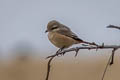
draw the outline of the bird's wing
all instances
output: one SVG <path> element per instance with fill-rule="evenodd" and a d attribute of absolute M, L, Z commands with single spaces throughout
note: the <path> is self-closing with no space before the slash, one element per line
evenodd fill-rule
<path fill-rule="evenodd" d="M 60 30 L 56 31 L 61 34 L 74 39 L 79 41 L 83 41 L 83 40 L 79 38 L 76 34 L 72 32 L 69 28 L 64 25 L 61 26 L 63 26 Z"/>

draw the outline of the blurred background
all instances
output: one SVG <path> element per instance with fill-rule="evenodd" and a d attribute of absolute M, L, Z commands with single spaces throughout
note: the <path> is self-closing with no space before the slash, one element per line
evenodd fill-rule
<path fill-rule="evenodd" d="M 86 41 L 92 42 L 96 42 L 98 44 L 102 44 L 103 42 L 107 45 L 119 45 L 120 43 L 120 31 L 115 29 L 108 29 L 105 27 L 111 24 L 118 26 L 120 26 L 120 8 L 119 10 L 120 4 L 119 6 L 120 2 L 119 0 L 58 0 L 4 0 L 0 0 L 0 80 L 45 80 L 47 60 L 45 59 L 46 57 L 55 53 L 57 49 L 55 46 L 50 43 L 47 37 L 47 34 L 44 33 L 46 29 L 47 23 L 52 20 L 56 20 L 67 26 L 69 26 L 72 30 L 74 32 L 82 39 Z M 74 52 L 69 53 L 66 55 L 58 58 L 53 61 L 52 65 L 52 69 L 50 77 L 50 80 L 74 80 L 72 79 L 79 80 L 100 80 L 106 64 L 109 57 L 111 53 L 111 50 L 98 50 L 97 52 L 94 50 L 80 50 L 78 55 L 75 59 L 74 56 Z M 120 50 L 117 50 L 115 56 L 115 64 L 110 67 L 109 67 L 105 77 L 105 80 L 119 80 L 120 78 L 119 76 L 120 72 L 119 68 L 120 66 L 119 59 L 120 61 L 120 56 L 119 52 Z M 77 46 L 82 46 L 80 45 L 74 45 Z"/>

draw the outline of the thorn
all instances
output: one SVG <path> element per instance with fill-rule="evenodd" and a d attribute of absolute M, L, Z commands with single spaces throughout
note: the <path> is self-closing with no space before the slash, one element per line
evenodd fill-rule
<path fill-rule="evenodd" d="M 102 47 L 104 47 L 104 43 L 102 43 Z"/>
<path fill-rule="evenodd" d="M 76 48 L 75 53 L 76 51 L 75 58 L 78 54 L 79 48 Z"/>
<path fill-rule="evenodd" d="M 91 48 L 88 48 L 88 50 L 91 50 Z"/>
<path fill-rule="evenodd" d="M 96 53 L 98 50 L 98 46 L 96 49 Z"/>
<path fill-rule="evenodd" d="M 110 64 L 110 67 L 113 63 L 114 62 L 110 62 L 109 66 Z"/>
<path fill-rule="evenodd" d="M 65 52 L 63 52 L 62 54 L 64 57 Z"/>
<path fill-rule="evenodd" d="M 97 52 L 100 46 L 97 45 L 96 48 L 96 50 Z"/>

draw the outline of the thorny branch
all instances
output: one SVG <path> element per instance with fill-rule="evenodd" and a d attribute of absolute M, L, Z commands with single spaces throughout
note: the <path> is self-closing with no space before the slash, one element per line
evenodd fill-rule
<path fill-rule="evenodd" d="M 105 74 L 109 65 L 112 65 L 114 61 L 112 60 L 114 60 L 114 56 L 115 52 L 118 48 L 113 48 L 111 56 L 110 56 L 106 66 L 102 77 L 102 80 L 104 80 Z"/>
<path fill-rule="evenodd" d="M 50 79 L 49 78 L 50 70 L 51 70 L 51 66 L 50 66 L 53 59 L 54 58 L 60 55 L 63 55 L 67 53 L 68 52 L 75 51 L 76 52 L 75 56 L 77 56 L 78 51 L 81 49 L 86 49 L 91 50 L 92 49 L 96 49 L 96 51 L 99 49 L 113 49 L 112 54 L 105 69 L 102 79 L 103 80 L 105 73 L 107 69 L 108 65 L 112 65 L 113 63 L 113 61 L 114 57 L 113 59 L 115 51 L 120 48 L 119 44 L 118 46 L 116 45 L 105 45 L 103 44 L 101 45 L 96 46 L 98 47 L 94 46 L 80 47 L 72 48 L 65 50 L 62 51 L 47 57 L 48 60 L 49 58 L 47 69 L 47 73 L 46 80 Z"/>
<path fill-rule="evenodd" d="M 79 47 L 73 48 L 59 52 L 55 52 L 57 53 L 53 55 L 47 57 L 47 60 L 49 57 L 49 59 L 47 67 L 47 71 L 46 80 L 50 79 L 49 78 L 49 76 L 51 68 L 51 63 L 53 59 L 57 56 L 66 54 L 66 52 L 76 51 L 74 52 L 76 52 L 75 57 L 77 56 L 79 50 L 82 49 L 86 49 L 91 50 L 92 49 L 96 49 L 96 51 L 99 49 L 113 49 L 112 52 L 111 56 L 110 56 L 104 71 L 102 78 L 102 80 L 104 80 L 104 77 L 107 70 L 108 66 L 113 64 L 114 62 L 114 55 L 116 50 L 120 48 L 120 46 L 112 45 L 107 45 L 101 44 L 103 45 L 97 45 L 97 47 L 90 46 L 86 47 Z M 109 28 L 115 28 L 120 30 L 120 27 L 118 26 L 110 25 L 106 27 Z"/>

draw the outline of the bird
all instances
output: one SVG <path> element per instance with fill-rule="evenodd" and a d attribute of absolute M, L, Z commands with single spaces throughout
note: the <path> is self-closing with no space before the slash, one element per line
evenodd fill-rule
<path fill-rule="evenodd" d="M 48 38 L 52 44 L 59 48 L 58 52 L 64 50 L 65 48 L 69 48 L 71 46 L 75 44 L 83 43 L 91 45 L 93 45 L 97 46 L 97 43 L 96 45 L 93 41 L 93 43 L 87 42 L 81 39 L 73 32 L 72 31 L 70 28 L 63 24 L 55 20 L 52 20 L 48 22 L 47 27 L 47 31 L 46 29 L 45 33 L 48 33 Z"/>

